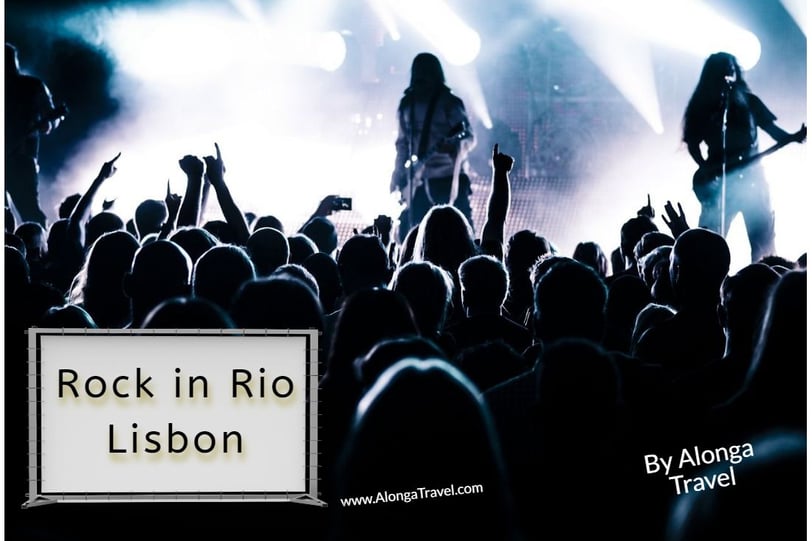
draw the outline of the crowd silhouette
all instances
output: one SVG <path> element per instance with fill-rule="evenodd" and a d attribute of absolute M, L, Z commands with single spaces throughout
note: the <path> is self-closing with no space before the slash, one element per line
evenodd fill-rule
<path fill-rule="evenodd" d="M 733 533 L 770 528 L 775 538 L 796 539 L 803 535 L 806 371 L 806 254 L 773 254 L 731 275 L 726 238 L 709 230 L 691 226 L 680 206 L 665 205 L 662 230 L 649 203 L 618 226 L 618 247 L 611 255 L 587 238 L 570 254 L 558 253 L 542 231 L 524 230 L 505 236 L 513 158 L 494 145 L 486 221 L 478 232 L 454 205 L 434 205 L 399 243 L 386 216 L 340 244 L 331 218 L 333 195 L 325 196 L 307 223 L 287 228 L 275 217 L 238 207 L 230 191 L 220 147 L 210 156 L 181 155 L 177 164 L 188 179 L 183 195 L 167 192 L 141 202 L 132 216 L 118 215 L 113 204 L 92 215 L 99 187 L 116 172 L 117 155 L 106 162 L 84 192 L 66 197 L 52 223 L 21 222 L 6 208 L 5 278 L 7 517 L 15 539 L 61 539 L 26 520 L 19 508 L 26 492 L 27 328 L 317 329 L 320 334 L 320 495 L 328 507 L 315 510 L 306 530 L 321 539 L 462 538 L 505 539 L 566 539 L 625 538 L 689 540 L 730 538 Z M 752 442 L 755 456 L 738 470 L 738 486 L 680 496 L 666 477 L 646 474 L 644 455 L 678 455 L 683 448 L 715 449 Z M 407 503 L 347 507 L 342 498 L 451 486 L 482 485 L 483 493 Z M 212 190 L 222 216 L 204 222 L 201 210 Z M 219 531 L 209 522 L 226 515 L 217 509 L 199 525 L 200 531 Z M 257 524 L 267 511 L 252 506 Z"/>

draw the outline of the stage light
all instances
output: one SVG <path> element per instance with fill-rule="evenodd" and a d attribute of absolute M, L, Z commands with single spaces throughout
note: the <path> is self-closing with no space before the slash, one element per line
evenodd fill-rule
<path fill-rule="evenodd" d="M 395 17 L 386 0 L 367 0 L 370 7 L 386 30 L 390 37 L 394 41 L 400 41 L 401 35 Z"/>
<path fill-rule="evenodd" d="M 450 66 L 447 72 L 450 84 L 464 97 L 464 101 L 474 117 L 479 119 L 482 124 L 486 129 L 490 129 L 494 126 L 484 94 L 477 71 L 474 65 L 469 65 L 463 66 Z"/>
<path fill-rule="evenodd" d="M 334 71 L 341 67 L 346 57 L 347 49 L 343 36 L 338 32 L 308 33 L 300 36 L 290 36 L 286 38 L 287 43 L 282 45 L 286 51 L 293 51 L 289 59 L 289 63 L 320 68 L 326 71 Z"/>
<path fill-rule="evenodd" d="M 784 7 L 804 34 L 805 36 L 807 33 L 808 21 L 807 0 L 781 0 L 781 2 Z"/>
<path fill-rule="evenodd" d="M 761 46 L 757 37 L 751 32 L 735 24 L 699 0 L 663 0 L 656 2 L 645 0 L 615 0 L 611 2 L 596 2 L 588 0 L 551 0 L 545 8 L 555 15 L 586 22 L 598 36 L 604 28 L 616 28 L 627 34 L 636 36 L 651 43 L 689 52 L 702 58 L 719 51 L 725 51 L 735 55 L 744 70 L 752 69 L 760 59 Z M 611 48 L 612 42 L 607 40 L 604 45 Z"/>
<path fill-rule="evenodd" d="M 761 53 L 761 44 L 754 34 L 734 24 L 699 1 L 689 0 L 651 2 L 647 0 L 616 0 L 612 2 L 596 2 L 588 0 L 552 0 L 542 7 L 559 19 L 572 38 L 643 117 L 656 134 L 664 133 L 650 50 L 650 45 L 659 45 L 689 52 L 703 59 L 714 52 L 725 51 L 735 55 L 744 71 L 750 69 L 757 63 Z"/>
<path fill-rule="evenodd" d="M 398 16 L 409 24 L 432 44 L 447 62 L 454 65 L 465 65 L 474 61 L 480 52 L 481 42 L 479 34 L 466 23 L 443 0 L 384 0 L 390 9 Z"/>
<path fill-rule="evenodd" d="M 654 69 L 649 47 L 638 39 L 625 35 L 613 28 L 607 28 L 599 34 L 575 21 L 569 28 L 572 38 L 643 118 L 656 134 L 662 134 L 664 130 L 655 81 Z M 613 44 L 610 48 L 606 46 L 607 40 Z"/>

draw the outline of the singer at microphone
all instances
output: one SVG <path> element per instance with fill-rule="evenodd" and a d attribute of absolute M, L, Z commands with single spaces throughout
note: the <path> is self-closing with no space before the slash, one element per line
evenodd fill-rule
<path fill-rule="evenodd" d="M 698 225 L 727 237 L 731 222 L 739 213 L 743 217 L 751 250 L 751 262 L 757 262 L 766 255 L 775 255 L 775 242 L 774 215 L 765 173 L 760 163 L 759 134 L 764 132 L 778 143 L 801 142 L 805 139 L 805 126 L 792 135 L 776 124 L 777 117 L 750 88 L 735 57 L 725 51 L 711 54 L 705 61 L 696 87 L 684 112 L 682 139 L 690 156 L 698 167 L 693 184 L 694 191 L 702 206 Z"/>

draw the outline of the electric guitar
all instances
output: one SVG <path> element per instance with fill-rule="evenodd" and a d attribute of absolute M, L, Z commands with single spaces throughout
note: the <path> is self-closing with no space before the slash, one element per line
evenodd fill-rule
<path fill-rule="evenodd" d="M 694 174 L 692 184 L 693 190 L 699 200 L 702 204 L 713 202 L 719 190 L 719 185 L 721 181 L 722 171 L 721 165 L 699 167 Z M 806 140 L 807 130 L 806 124 L 802 124 L 800 129 L 785 140 L 777 143 L 763 151 L 735 162 L 727 165 L 725 173 L 732 173 L 745 167 L 777 151 L 792 142 L 802 143 Z"/>
<path fill-rule="evenodd" d="M 442 149 L 452 144 L 467 138 L 472 135 L 470 130 L 466 122 L 460 122 L 451 129 L 448 135 L 444 138 L 439 140 L 427 150 L 424 156 L 420 158 L 416 155 L 412 155 L 404 164 L 407 174 L 411 176 L 412 188 L 412 193 L 420 187 L 424 182 L 423 175 L 427 162 Z M 405 186 L 402 186 L 401 193 L 404 188 L 408 189 L 408 181 Z M 401 202 L 405 204 L 404 197 L 401 197 Z"/>

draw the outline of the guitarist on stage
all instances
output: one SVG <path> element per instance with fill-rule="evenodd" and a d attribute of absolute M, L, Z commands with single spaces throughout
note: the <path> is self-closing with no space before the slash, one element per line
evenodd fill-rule
<path fill-rule="evenodd" d="M 735 57 L 729 53 L 719 52 L 709 56 L 705 62 L 697 85 L 684 112 L 682 138 L 691 157 L 699 167 L 694 177 L 694 191 L 702 205 L 698 226 L 710 229 L 726 236 L 732 219 L 741 211 L 743 217 L 751 249 L 751 258 L 754 263 L 766 255 L 774 255 L 774 212 L 771 206 L 768 186 L 759 158 L 758 129 L 763 130 L 778 143 L 777 148 L 791 142 L 803 142 L 807 133 L 804 125 L 792 135 L 775 124 L 776 117 L 756 95 L 752 93 L 742 76 L 741 69 Z"/>
<path fill-rule="evenodd" d="M 65 114 L 64 107 L 60 108 L 55 107 L 48 87 L 40 78 L 21 73 L 16 47 L 6 42 L 5 76 L 5 206 L 13 204 L 22 221 L 34 221 L 46 227 L 46 217 L 39 204 L 38 181 L 39 166 L 38 160 L 40 137 L 49 133 L 59 125 Z"/>
<path fill-rule="evenodd" d="M 438 58 L 430 53 L 419 53 L 412 62 L 410 85 L 405 91 L 398 108 L 398 135 L 395 143 L 397 154 L 389 190 L 401 192 L 401 200 L 406 206 L 400 217 L 399 239 L 401 243 L 410 229 L 419 223 L 432 206 L 451 203 L 464 214 L 472 225 L 470 201 L 471 189 L 470 180 L 465 171 L 465 165 L 468 153 L 474 148 L 475 141 L 463 102 L 446 86 L 443 69 Z"/>

